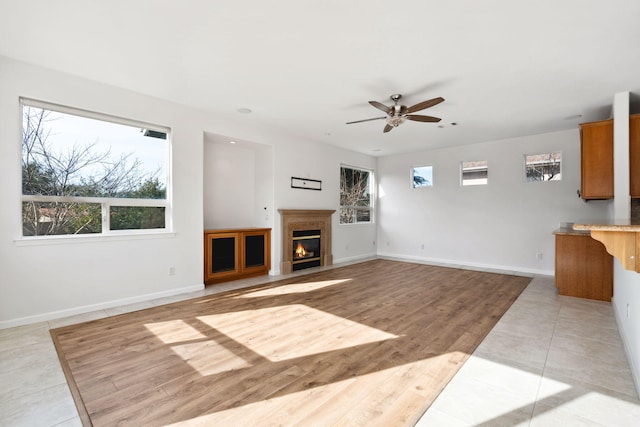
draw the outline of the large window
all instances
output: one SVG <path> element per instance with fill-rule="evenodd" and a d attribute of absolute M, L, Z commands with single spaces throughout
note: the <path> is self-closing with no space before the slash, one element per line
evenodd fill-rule
<path fill-rule="evenodd" d="M 168 230 L 170 204 L 167 195 L 169 184 L 169 129 L 30 100 L 22 99 L 23 124 L 22 129 L 22 236 L 36 236 L 139 233 L 148 230 Z"/>
<path fill-rule="evenodd" d="M 373 201 L 374 197 L 373 184 L 373 171 L 346 166 L 342 166 L 340 172 L 340 224 L 366 223 L 373 222 Z"/>

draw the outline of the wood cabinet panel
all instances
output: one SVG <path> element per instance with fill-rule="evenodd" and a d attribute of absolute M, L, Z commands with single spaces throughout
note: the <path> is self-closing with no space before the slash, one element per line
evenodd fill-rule
<path fill-rule="evenodd" d="M 630 116 L 630 128 L 629 151 L 630 182 L 630 196 L 633 198 L 640 198 L 640 114 Z"/>
<path fill-rule="evenodd" d="M 271 255 L 270 228 L 250 228 L 242 229 L 204 230 L 204 284 L 210 284 L 267 274 L 270 269 Z"/>
<path fill-rule="evenodd" d="M 560 295 L 571 296 L 606 301 L 610 301 L 613 294 L 613 258 L 606 250 L 603 244 L 586 234 L 582 235 L 566 234 L 556 234 L 555 273 L 555 283 Z"/>
<path fill-rule="evenodd" d="M 613 120 L 598 121 L 600 122 L 585 123 L 580 125 L 581 139 L 581 188 L 580 195 L 584 200 L 601 199 L 610 199 L 614 197 L 614 180 L 613 143 Z"/>

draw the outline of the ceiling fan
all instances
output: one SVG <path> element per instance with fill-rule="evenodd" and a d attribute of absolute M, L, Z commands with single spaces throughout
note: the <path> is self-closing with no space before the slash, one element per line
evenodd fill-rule
<path fill-rule="evenodd" d="M 410 107 L 405 106 L 398 103 L 402 96 L 401 94 L 394 94 L 389 97 L 395 104 L 389 107 L 377 101 L 369 101 L 369 104 L 388 114 L 385 116 L 349 122 L 345 124 L 359 123 L 369 121 L 385 119 L 387 123 L 384 128 L 383 132 L 386 133 L 408 120 L 423 122 L 438 122 L 442 119 L 436 117 L 421 115 L 416 115 L 411 113 L 423 110 L 438 104 L 445 100 L 441 97 L 435 98 L 421 102 Z"/>

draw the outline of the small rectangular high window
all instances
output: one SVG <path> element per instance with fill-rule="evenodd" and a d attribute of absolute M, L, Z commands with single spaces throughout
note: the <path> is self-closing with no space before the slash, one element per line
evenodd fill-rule
<path fill-rule="evenodd" d="M 411 171 L 411 182 L 412 188 L 433 187 L 433 165 L 425 165 L 425 166 L 413 167 Z"/>
<path fill-rule="evenodd" d="M 461 162 L 461 186 L 467 186 L 484 185 L 488 184 L 488 162 L 485 160 L 481 161 L 465 161 Z"/>
<path fill-rule="evenodd" d="M 524 156 L 524 166 L 525 180 L 529 182 L 542 181 L 560 181 L 562 177 L 561 168 L 562 154 L 559 150 L 555 152 L 551 152 L 538 154 L 528 154 Z"/>

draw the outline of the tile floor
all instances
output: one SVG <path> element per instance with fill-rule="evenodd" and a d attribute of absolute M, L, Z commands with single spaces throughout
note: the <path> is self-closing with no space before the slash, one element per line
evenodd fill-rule
<path fill-rule="evenodd" d="M 531 283 L 473 354 L 418 423 L 418 427 L 433 426 L 633 426 L 640 425 L 640 404 L 615 322 L 611 304 L 558 296 L 553 285 L 553 277 L 537 276 Z M 8 329 L 0 330 L 0 426 L 81 426 L 80 422 L 49 334 L 48 329 L 250 285 L 265 281 L 264 277 L 210 287 L 204 291 L 99 311 L 57 320 Z"/>
<path fill-rule="evenodd" d="M 417 424 L 418 427 L 446 426 L 450 427 L 465 426 L 640 426 L 640 403 L 610 303 L 561 296 L 557 295 L 552 276 L 537 276 L 525 290 L 472 355 Z"/>

